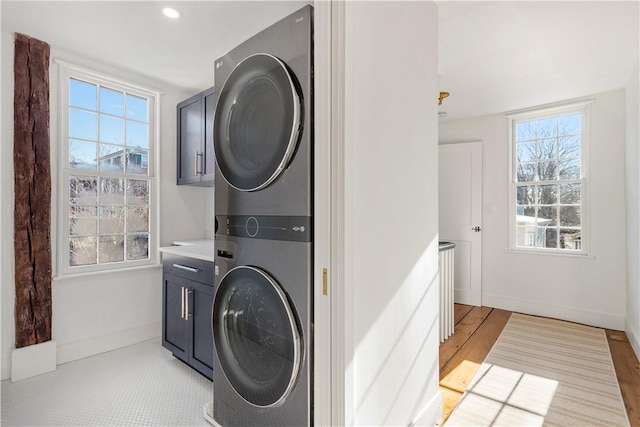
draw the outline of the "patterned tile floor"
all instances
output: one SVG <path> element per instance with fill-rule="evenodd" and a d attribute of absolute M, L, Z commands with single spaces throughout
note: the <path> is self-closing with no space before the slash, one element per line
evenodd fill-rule
<path fill-rule="evenodd" d="M 209 426 L 202 416 L 203 404 L 212 400 L 212 383 L 207 379 L 178 360 L 168 351 L 162 347 L 159 338 L 58 366 L 56 371 L 12 383 L 8 379 L 1 383 L 1 426 Z"/>

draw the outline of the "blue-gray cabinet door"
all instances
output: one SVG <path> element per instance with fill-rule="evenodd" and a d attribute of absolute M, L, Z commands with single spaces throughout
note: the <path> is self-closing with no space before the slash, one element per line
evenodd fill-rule
<path fill-rule="evenodd" d="M 194 281 L 165 272 L 163 276 L 163 334 L 162 345 L 169 350 L 178 358 L 186 363 L 208 378 L 212 380 L 214 349 L 213 345 L 211 314 L 213 302 L 213 286 Z"/>
<path fill-rule="evenodd" d="M 178 104 L 177 109 L 177 184 L 179 185 L 196 183 L 201 181 L 200 170 L 202 140 L 203 134 L 202 105 L 202 95 L 198 94 Z"/>
<path fill-rule="evenodd" d="M 189 355 L 189 327 L 188 323 L 184 318 L 184 299 L 185 279 L 169 274 L 163 274 L 163 312 L 162 345 L 169 350 L 178 358 L 188 363 Z"/>
<path fill-rule="evenodd" d="M 189 356 L 189 364 L 208 378 L 212 380 L 213 369 L 214 346 L 212 332 L 212 322 L 211 318 L 213 301 L 213 286 L 189 281 L 188 300 L 189 309 L 188 316 L 190 323 L 190 340 L 191 344 Z"/>
<path fill-rule="evenodd" d="M 213 87 L 203 92 L 204 124 L 204 134 L 203 161 L 202 182 L 213 182 L 215 173 L 215 158 L 213 136 L 214 113 L 215 101 L 214 89 Z"/>

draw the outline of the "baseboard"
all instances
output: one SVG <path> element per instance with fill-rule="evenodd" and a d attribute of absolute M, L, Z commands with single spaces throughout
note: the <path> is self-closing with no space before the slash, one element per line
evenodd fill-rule
<path fill-rule="evenodd" d="M 48 341 L 46 342 L 19 348 L 12 350 L 11 361 L 11 381 L 14 382 L 56 370 L 56 341 Z"/>
<path fill-rule="evenodd" d="M 439 389 L 429 402 L 418 414 L 411 423 L 410 426 L 427 426 L 431 427 L 436 425 L 441 417 L 442 413 L 442 394 L 440 390 Z"/>
<path fill-rule="evenodd" d="M 206 421 L 210 424 L 215 427 L 222 427 L 214 420 L 213 415 L 213 401 L 206 403 L 203 406 L 203 416 Z"/>
<path fill-rule="evenodd" d="M 625 332 L 635 353 L 637 358 L 640 360 L 640 336 L 637 329 L 635 329 L 627 319 L 625 327 Z"/>
<path fill-rule="evenodd" d="M 611 314 L 579 309 L 571 307 L 541 303 L 491 294 L 483 293 L 482 298 L 482 305 L 526 314 L 535 315 L 559 319 L 608 329 L 619 330 L 624 330 L 625 326 L 625 317 Z"/>
<path fill-rule="evenodd" d="M 156 322 L 151 324 L 92 338 L 71 343 L 63 344 L 57 343 L 54 365 L 77 360 L 147 340 L 159 337 L 161 334 L 161 322 Z M 1 380 L 12 378 L 12 362 L 11 358 L 7 357 L 1 359 Z"/>
<path fill-rule="evenodd" d="M 1 372 L 0 379 L 2 380 L 9 379 L 11 375 L 11 362 L 10 357 L 5 357 L 7 358 L 2 358 L 1 363 Z"/>
<path fill-rule="evenodd" d="M 69 362 L 98 354 L 147 340 L 159 337 L 161 334 L 161 322 L 157 322 L 150 324 L 91 338 L 67 344 L 58 345 L 57 354 L 58 364 Z"/>

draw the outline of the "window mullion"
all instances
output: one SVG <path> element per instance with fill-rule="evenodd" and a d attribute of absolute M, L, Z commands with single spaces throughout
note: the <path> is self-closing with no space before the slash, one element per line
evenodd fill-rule
<path fill-rule="evenodd" d="M 97 224 L 96 247 L 96 265 L 100 265 L 101 253 L 100 236 L 102 236 L 102 208 L 101 210 L 102 203 L 102 199 L 101 201 L 102 195 L 101 189 L 102 181 L 102 177 L 98 177 L 97 180 Z"/>
<path fill-rule="evenodd" d="M 515 205 L 511 209 L 512 226 L 510 232 L 515 234 L 511 241 L 514 248 L 521 247 L 534 250 L 555 251 L 561 253 L 568 251 L 585 252 L 581 243 L 586 225 L 585 201 L 588 197 L 585 185 L 585 166 L 584 157 L 586 150 L 585 144 L 588 136 L 584 131 L 588 117 L 586 103 L 578 105 L 510 116 L 510 142 L 513 190 Z M 533 191 L 533 197 L 527 196 L 527 190 Z M 518 181 L 519 178 L 528 178 L 532 181 Z M 576 230 L 575 235 L 571 237 L 571 230 Z M 532 200 L 532 205 L 525 205 Z M 529 237 L 536 237 L 533 242 Z M 566 230 L 561 235 L 561 229 Z M 518 217 L 522 212 L 524 216 Z"/>
<path fill-rule="evenodd" d="M 156 223 L 152 202 L 155 198 L 154 178 L 151 167 L 155 163 L 149 158 L 154 152 L 156 135 L 151 126 L 156 122 L 157 94 L 146 94 L 140 87 L 131 92 L 129 85 L 116 83 L 110 79 L 104 80 L 112 83 L 103 84 L 104 77 L 96 77 L 63 64 L 60 68 L 60 91 L 65 112 L 60 115 L 61 140 L 64 144 L 60 162 L 62 183 L 66 188 L 61 194 L 61 218 L 58 223 L 63 225 L 60 235 L 62 252 L 66 257 L 59 264 L 65 273 L 76 267 L 82 267 L 84 271 L 113 268 L 124 263 L 154 261 L 156 256 L 152 251 L 150 243 L 155 241 Z M 120 157 L 109 162 L 121 162 L 121 166 L 114 168 L 105 167 L 101 158 L 101 148 L 102 143 L 111 145 L 108 154 L 121 152 Z M 81 239 L 75 244 L 73 256 L 70 243 L 74 237 L 84 237 L 87 231 L 95 232 L 95 248 L 83 248 Z M 81 127 L 88 123 L 93 126 L 86 118 L 70 121 L 71 110 L 85 111 L 95 115 L 95 127 Z M 79 209 L 74 209 L 74 235 L 71 230 L 71 176 L 77 177 L 79 188 L 72 190 L 78 194 L 74 203 Z M 131 169 L 129 162 L 129 130 L 140 150 L 135 151 Z M 81 207 L 92 205 L 95 210 L 95 226 L 93 230 L 86 221 L 91 212 Z M 87 137 L 93 133 L 93 128 L 96 132 L 92 139 L 69 137 L 76 134 Z M 105 239 L 105 245 L 101 245 L 101 236 L 112 236 L 118 240 Z M 74 152 L 70 153 L 70 143 L 72 139 L 80 141 L 73 146 Z M 95 169 L 82 169 L 94 161 Z M 133 212 L 133 229 L 129 226 L 131 222 L 130 212 Z M 83 85 L 72 85 L 72 80 L 80 81 Z M 91 181 L 95 179 L 95 189 L 91 188 Z M 128 239 L 129 229 L 138 231 L 131 231 L 132 239 Z M 70 164 L 71 154 L 76 160 Z M 95 190 L 95 197 L 87 192 Z M 93 155 L 96 160 L 85 160 Z M 89 144 L 95 144 L 93 150 Z"/>

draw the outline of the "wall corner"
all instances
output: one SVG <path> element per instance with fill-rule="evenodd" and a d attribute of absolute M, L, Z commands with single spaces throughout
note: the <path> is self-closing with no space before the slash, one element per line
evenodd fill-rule
<path fill-rule="evenodd" d="M 628 318 L 625 325 L 625 332 L 632 347 L 637 357 L 640 361 L 640 336 L 638 330 L 635 329 L 631 323 Z"/>

